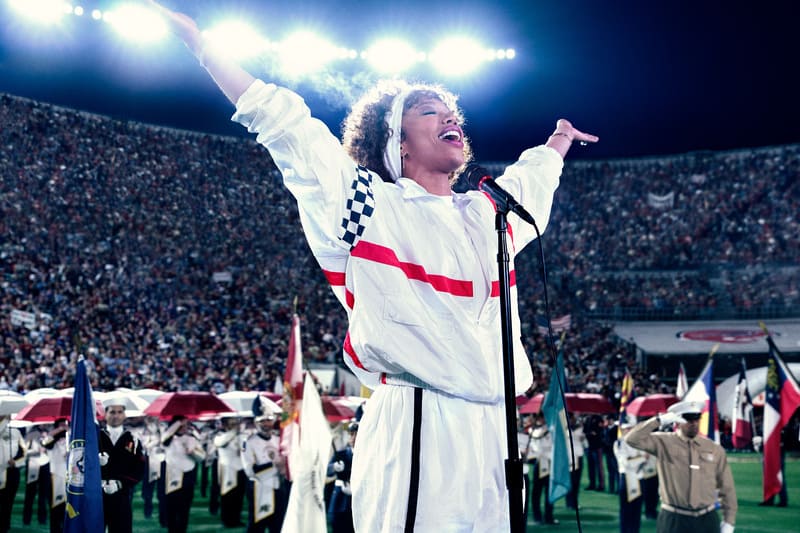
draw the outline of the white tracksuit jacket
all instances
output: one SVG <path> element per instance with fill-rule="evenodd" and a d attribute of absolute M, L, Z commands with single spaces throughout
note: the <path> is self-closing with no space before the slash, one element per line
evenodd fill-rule
<path fill-rule="evenodd" d="M 354 520 L 358 532 L 402 531 L 408 504 L 413 386 L 423 386 L 421 473 L 415 531 L 508 531 L 508 507 L 503 462 L 506 458 L 503 373 L 494 203 L 482 193 L 474 191 L 445 197 L 432 195 L 408 178 L 389 184 L 370 171 L 357 167 L 323 123 L 313 118 L 301 98 L 291 91 L 257 81 L 240 97 L 233 119 L 246 126 L 269 151 L 299 207 L 301 220 L 309 245 L 349 317 L 349 331 L 344 343 L 344 360 L 364 384 L 375 389 L 360 425 L 352 476 Z M 558 152 L 543 146 L 526 150 L 497 182 L 530 211 L 544 232 L 563 163 Z M 532 383 L 532 371 L 519 337 L 520 331 L 512 258 L 511 271 L 515 383 L 519 395 Z M 509 214 L 509 252 L 512 257 L 535 237 L 534 230 Z"/>

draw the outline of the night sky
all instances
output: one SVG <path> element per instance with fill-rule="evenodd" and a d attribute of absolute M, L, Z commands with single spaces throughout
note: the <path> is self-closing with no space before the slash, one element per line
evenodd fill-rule
<path fill-rule="evenodd" d="M 283 3 L 248 0 L 178 0 L 164 3 L 190 13 L 206 28 L 222 14 L 244 14 L 262 33 L 279 37 L 295 27 L 314 27 L 339 44 L 359 49 L 393 29 L 426 49 L 441 36 L 461 30 L 480 36 L 488 46 L 516 48 L 516 60 L 492 63 L 465 80 L 446 79 L 422 67 L 405 77 L 440 82 L 460 95 L 477 160 L 487 161 L 513 160 L 524 148 L 544 141 L 560 116 L 571 120 L 577 127 L 602 137 L 599 145 L 573 149 L 570 158 L 600 159 L 682 153 L 700 150 L 723 150 L 800 142 L 800 2 L 587 0 L 508 2 L 428 2 L 300 1 Z M 172 39 L 159 47 L 136 47 L 118 40 L 106 25 L 84 17 L 69 16 L 59 28 L 28 28 L 10 13 L 4 0 L 0 0 L 0 91 L 125 119 L 222 134 L 243 135 L 240 127 L 228 122 L 232 108 L 181 44 Z M 345 93 L 357 93 L 370 77 L 354 63 L 295 86 L 316 114 L 337 133 L 347 105 Z M 255 75 L 286 85 L 256 62 L 246 66 Z M 107 8 L 111 1 L 86 0 L 85 8 Z M 319 88 L 319 81 L 333 82 L 334 90 Z"/>

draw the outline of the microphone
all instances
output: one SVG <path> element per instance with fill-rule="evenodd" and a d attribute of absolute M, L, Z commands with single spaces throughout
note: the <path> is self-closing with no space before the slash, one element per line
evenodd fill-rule
<path fill-rule="evenodd" d="M 496 204 L 498 211 L 507 212 L 511 211 L 517 215 L 523 220 L 536 227 L 536 224 L 532 216 L 516 201 L 512 195 L 499 186 L 486 169 L 476 164 L 469 164 L 465 173 L 467 183 L 473 188 L 479 190 L 488 194 Z"/>

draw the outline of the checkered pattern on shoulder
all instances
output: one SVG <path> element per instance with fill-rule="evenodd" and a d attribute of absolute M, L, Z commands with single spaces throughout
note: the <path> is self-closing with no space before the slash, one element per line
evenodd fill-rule
<path fill-rule="evenodd" d="M 342 220 L 339 237 L 353 248 L 362 235 L 367 224 L 374 211 L 374 198 L 372 190 L 373 175 L 364 167 L 358 165 L 356 178 L 352 183 L 349 197 L 346 202 L 345 215 Z"/>

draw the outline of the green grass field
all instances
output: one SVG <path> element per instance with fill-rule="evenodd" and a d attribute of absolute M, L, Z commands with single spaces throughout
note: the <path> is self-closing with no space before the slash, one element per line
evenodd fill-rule
<path fill-rule="evenodd" d="M 789 508 L 758 507 L 761 497 L 761 465 L 759 456 L 752 454 L 734 454 L 730 459 L 737 490 L 739 505 L 736 528 L 736 533 L 769 533 L 800 532 L 800 458 L 787 458 L 786 473 L 789 489 Z M 527 532 L 541 531 L 609 533 L 618 531 L 618 500 L 616 495 L 582 490 L 579 496 L 581 530 L 576 523 L 575 512 L 567 509 L 563 500 L 556 503 L 555 516 L 561 523 L 553 526 L 535 526 L 529 517 Z M 218 517 L 209 514 L 207 498 L 201 497 L 198 490 L 194 503 L 191 518 L 190 532 L 244 531 L 244 529 L 225 529 L 221 527 Z M 23 527 L 21 515 L 23 490 L 19 490 L 17 496 L 10 533 L 48 533 L 50 528 L 34 523 Z M 159 527 L 157 517 L 148 520 L 143 518 L 141 499 L 137 493 L 134 502 L 134 532 L 139 533 L 159 533 L 166 530 Z M 655 521 L 643 519 L 641 531 L 645 533 L 655 533 Z M 246 520 L 245 512 L 242 520 Z M 585 479 L 582 486 L 586 486 Z"/>

